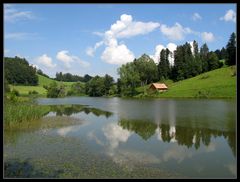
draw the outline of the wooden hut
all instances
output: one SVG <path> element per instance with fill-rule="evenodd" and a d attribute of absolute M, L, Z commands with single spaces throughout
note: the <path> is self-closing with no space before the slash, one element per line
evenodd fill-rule
<path fill-rule="evenodd" d="M 149 88 L 149 89 L 161 91 L 161 92 L 164 91 L 165 91 L 169 88 L 163 83 L 152 83 Z"/>

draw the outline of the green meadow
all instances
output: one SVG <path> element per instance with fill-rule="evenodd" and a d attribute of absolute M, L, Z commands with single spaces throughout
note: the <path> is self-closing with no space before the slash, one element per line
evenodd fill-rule
<path fill-rule="evenodd" d="M 44 88 L 43 87 L 44 85 L 48 85 L 55 81 L 56 83 L 57 81 L 57 85 L 58 84 L 62 83 L 59 81 L 54 80 L 43 76 L 38 74 L 36 75 L 38 75 L 39 83 L 37 86 L 28 86 L 14 85 L 10 85 L 11 90 L 14 89 L 18 91 L 22 96 L 30 94 L 29 93 L 29 91 L 34 91 L 38 92 L 38 94 L 42 96 L 46 96 L 47 92 L 48 91 Z M 66 90 L 68 91 L 73 83 L 76 83 L 74 82 L 61 82 L 66 86 Z"/>
<path fill-rule="evenodd" d="M 197 98 L 232 98 L 236 97 L 236 66 L 227 67 L 221 68 L 201 74 L 195 77 L 180 81 L 176 82 L 172 82 L 171 80 L 163 81 L 168 87 L 168 91 L 164 92 L 158 92 L 150 93 L 148 89 L 150 85 L 144 87 L 140 87 L 136 90 L 141 93 L 135 97 L 155 97 L 166 98 L 170 97 Z M 145 89 L 145 94 L 143 93 Z"/>

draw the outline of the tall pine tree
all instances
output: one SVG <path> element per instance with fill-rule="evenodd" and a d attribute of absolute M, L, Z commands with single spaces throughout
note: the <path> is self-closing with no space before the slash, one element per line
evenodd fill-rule
<path fill-rule="evenodd" d="M 198 44 L 194 39 L 193 44 L 193 52 L 195 65 L 194 66 L 196 73 L 196 75 L 200 74 L 202 71 L 202 63 L 200 57 L 198 46 Z"/>
<path fill-rule="evenodd" d="M 195 66 L 194 63 L 194 59 L 192 54 L 191 47 L 190 43 L 186 42 L 183 46 L 184 50 L 184 77 L 185 79 L 196 75 L 196 73 L 194 67 Z"/>
<path fill-rule="evenodd" d="M 184 78 L 184 65 L 185 67 L 184 62 L 184 48 L 181 44 L 180 46 L 177 46 L 176 50 L 174 52 L 174 65 L 172 69 L 172 78 L 174 81 L 183 80 Z"/>
<path fill-rule="evenodd" d="M 170 74 L 170 70 L 169 57 L 170 53 L 169 49 L 162 49 L 162 51 L 160 53 L 160 58 L 159 62 L 158 67 L 159 80 L 161 80 L 168 79 Z"/>
<path fill-rule="evenodd" d="M 212 70 L 219 68 L 219 60 L 217 54 L 214 52 L 210 52 L 208 58 L 209 71 Z"/>
<path fill-rule="evenodd" d="M 200 56 L 202 63 L 202 72 L 207 72 L 209 70 L 208 65 L 208 56 L 209 50 L 207 45 L 206 43 L 204 44 L 203 45 L 200 49 Z"/>
<path fill-rule="evenodd" d="M 226 64 L 229 65 L 235 65 L 236 63 L 236 36 L 234 32 L 233 32 L 230 37 L 230 38 L 226 47 L 227 55 Z"/>

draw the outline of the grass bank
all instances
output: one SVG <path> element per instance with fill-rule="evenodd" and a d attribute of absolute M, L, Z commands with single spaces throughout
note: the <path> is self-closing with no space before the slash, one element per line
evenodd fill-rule
<path fill-rule="evenodd" d="M 164 92 L 157 92 L 151 93 L 148 91 L 149 85 L 142 87 L 136 88 L 139 93 L 136 98 L 148 97 L 167 98 L 204 98 L 236 98 L 236 66 L 232 66 L 230 67 L 225 67 L 201 74 L 195 77 L 180 81 L 174 82 L 168 80 L 166 83 L 168 87 L 168 91 Z"/>
<path fill-rule="evenodd" d="M 51 79 L 38 74 L 39 84 L 36 86 L 30 86 L 14 85 L 10 85 L 10 89 L 12 90 L 13 89 L 17 90 L 20 94 L 20 95 L 24 96 L 28 95 L 30 91 L 36 91 L 38 94 L 38 96 L 46 97 L 47 93 L 47 90 L 44 88 L 42 87 L 45 85 L 50 85 L 53 81 L 57 82 L 57 84 L 63 83 L 65 85 L 66 89 L 66 91 L 70 90 L 71 85 L 77 82 L 62 82 Z"/>
<path fill-rule="evenodd" d="M 10 127 L 17 124 L 25 122 L 30 122 L 34 120 L 38 119 L 43 116 L 43 115 L 49 111 L 49 106 L 38 105 L 32 102 L 32 100 L 24 98 L 21 100 L 15 101 L 5 100 L 4 103 L 4 126 L 6 127 Z"/>

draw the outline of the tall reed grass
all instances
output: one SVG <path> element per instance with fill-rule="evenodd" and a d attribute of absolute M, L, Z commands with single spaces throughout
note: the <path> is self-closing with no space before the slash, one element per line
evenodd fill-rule
<path fill-rule="evenodd" d="M 26 102 L 6 102 L 4 105 L 4 125 L 10 126 L 16 124 L 24 122 L 30 122 L 37 119 L 41 118 L 44 114 L 48 113 L 49 109 L 49 107 L 34 104 Z"/>

